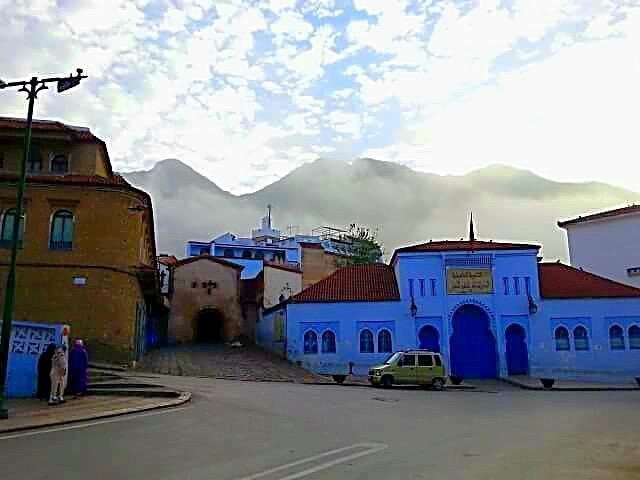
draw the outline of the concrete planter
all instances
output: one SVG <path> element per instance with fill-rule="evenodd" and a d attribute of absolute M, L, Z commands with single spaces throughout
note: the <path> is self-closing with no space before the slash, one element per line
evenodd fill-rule
<path fill-rule="evenodd" d="M 550 378 L 541 378 L 540 380 L 542 384 L 545 389 L 551 389 L 553 386 L 555 382 L 555 380 Z"/>

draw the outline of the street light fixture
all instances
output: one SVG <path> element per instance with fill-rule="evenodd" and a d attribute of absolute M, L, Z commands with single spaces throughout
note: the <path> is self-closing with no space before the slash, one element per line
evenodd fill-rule
<path fill-rule="evenodd" d="M 0 419 L 7 419 L 9 415 L 5 395 L 7 380 L 9 353 L 12 322 L 14 312 L 17 256 L 20 223 L 23 213 L 23 203 L 26 180 L 26 167 L 30 153 L 31 137 L 34 103 L 38 93 L 43 90 L 48 89 L 47 83 L 57 83 L 57 91 L 61 92 L 77 86 L 81 80 L 87 78 L 82 69 L 76 69 L 77 74 L 66 77 L 55 77 L 40 79 L 33 77 L 29 80 L 10 82 L 0 81 L 0 90 L 12 87 L 18 87 L 18 91 L 27 93 L 28 113 L 24 141 L 23 156 L 17 188 L 16 214 L 13 220 L 13 227 L 11 243 L 11 260 L 6 285 L 2 323 L 0 350 Z"/>

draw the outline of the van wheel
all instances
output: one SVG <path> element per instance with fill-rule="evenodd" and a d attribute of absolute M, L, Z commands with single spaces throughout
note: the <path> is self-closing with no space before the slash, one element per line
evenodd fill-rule
<path fill-rule="evenodd" d="M 391 376 L 387 375 L 388 376 L 383 376 L 380 383 L 383 388 L 391 388 L 393 383 L 392 378 Z"/>
<path fill-rule="evenodd" d="M 444 382 L 442 378 L 434 378 L 432 382 L 432 386 L 434 390 L 439 391 L 441 391 L 444 387 Z"/>

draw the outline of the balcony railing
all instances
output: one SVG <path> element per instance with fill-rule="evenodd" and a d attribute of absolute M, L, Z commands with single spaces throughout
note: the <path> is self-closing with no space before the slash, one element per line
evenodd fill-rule
<path fill-rule="evenodd" d="M 73 241 L 50 241 L 49 248 L 52 250 L 63 250 L 67 251 L 72 250 L 73 245 Z"/>

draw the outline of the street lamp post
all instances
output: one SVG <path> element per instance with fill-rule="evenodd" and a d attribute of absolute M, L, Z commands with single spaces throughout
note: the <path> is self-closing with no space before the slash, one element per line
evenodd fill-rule
<path fill-rule="evenodd" d="M 77 74 L 66 77 L 56 77 L 41 79 L 34 77 L 27 81 L 4 82 L 0 79 L 0 90 L 12 87 L 19 87 L 19 91 L 27 93 L 28 107 L 27 124 L 24 138 L 23 159 L 20 169 L 17 191 L 16 213 L 13 220 L 13 227 L 11 243 L 11 259 L 6 284 L 2 322 L 0 350 L 0 419 L 7 419 L 9 415 L 5 393 L 7 381 L 8 366 L 12 320 L 14 312 L 16 277 L 16 269 L 20 224 L 23 214 L 23 202 L 26 179 L 26 167 L 30 154 L 30 149 L 34 103 L 38 93 L 43 90 L 48 89 L 47 83 L 57 82 L 57 91 L 61 92 L 77 86 L 87 76 L 82 74 L 82 69 L 77 69 Z"/>

